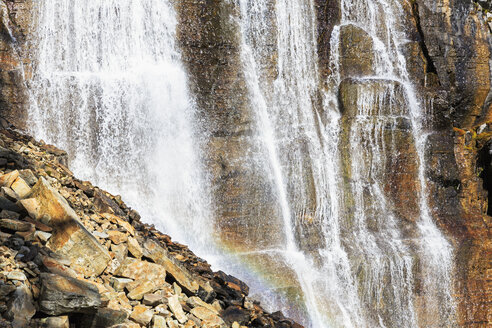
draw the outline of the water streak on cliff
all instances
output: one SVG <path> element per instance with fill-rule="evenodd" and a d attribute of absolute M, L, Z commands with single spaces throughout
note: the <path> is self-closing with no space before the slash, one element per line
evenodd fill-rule
<path fill-rule="evenodd" d="M 242 0 L 241 4 L 242 54 L 251 100 L 256 113 L 260 138 L 264 141 L 273 181 L 282 212 L 285 236 L 285 248 L 281 253 L 297 274 L 311 325 L 317 327 L 430 326 L 453 325 L 454 308 L 451 292 L 452 252 L 450 246 L 433 222 L 427 202 L 424 149 L 426 138 L 422 125 L 422 107 L 406 71 L 406 62 L 401 52 L 405 39 L 400 20 L 403 16 L 403 9 L 397 1 L 341 1 L 341 22 L 333 28 L 331 43 L 330 75 L 327 81 L 319 81 L 316 54 L 316 41 L 313 2 L 295 0 L 273 3 L 266 0 Z"/>
<path fill-rule="evenodd" d="M 168 1 L 154 0 L 105 1 L 90 1 L 52 0 L 39 2 L 37 6 L 37 31 L 33 38 L 35 70 L 32 85 L 34 102 L 29 113 L 31 132 L 37 137 L 66 149 L 71 157 L 71 168 L 79 175 L 114 193 L 119 193 L 149 221 L 180 240 L 201 245 L 210 245 L 206 222 L 209 217 L 207 189 L 200 166 L 199 139 L 195 131 L 195 110 L 187 89 L 187 77 L 182 67 L 175 43 L 176 18 L 173 8 Z M 200 246 L 199 253 L 207 252 Z"/>

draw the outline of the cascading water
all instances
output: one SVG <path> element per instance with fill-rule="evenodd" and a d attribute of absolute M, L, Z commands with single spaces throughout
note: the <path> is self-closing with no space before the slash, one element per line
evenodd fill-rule
<path fill-rule="evenodd" d="M 268 160 L 282 210 L 287 250 L 280 253 L 293 268 L 300 282 L 310 325 L 316 327 L 382 327 L 453 326 L 454 305 L 451 295 L 452 249 L 432 221 L 426 198 L 424 146 L 426 137 L 422 127 L 421 106 L 406 71 L 405 59 L 401 52 L 405 38 L 399 19 L 404 16 L 401 4 L 396 1 L 374 0 L 341 0 L 341 21 L 332 32 L 330 70 L 326 91 L 321 92 L 321 82 L 318 77 L 313 1 L 292 0 L 273 3 L 267 0 L 241 0 L 242 57 L 253 106 L 256 111 L 259 135 L 269 153 Z M 360 33 L 369 39 L 371 60 L 365 76 L 349 79 L 340 50 L 342 33 Z M 413 196 L 395 195 L 394 184 L 405 192 L 403 175 L 415 182 L 409 191 Z M 401 199 L 415 205 L 410 214 L 400 211 Z M 323 240 L 317 249 L 306 247 L 304 239 Z M 414 231 L 410 233 L 401 218 L 410 215 Z M 323 235 L 321 239 L 311 230 L 303 228 L 313 224 Z M 415 291 L 419 279 L 423 280 L 419 296 Z M 347 99 L 339 101 L 345 91 L 350 94 Z M 277 55 L 274 63 L 268 62 L 273 53 Z M 410 158 L 400 157 L 403 152 L 411 153 Z M 400 172 L 402 166 L 407 166 L 406 171 Z M 271 18 L 272 8 L 277 14 Z M 272 79 L 271 70 L 276 71 Z"/>
<path fill-rule="evenodd" d="M 314 0 L 240 0 L 241 56 L 257 133 L 264 152 L 253 156 L 263 163 L 278 205 L 284 238 L 281 247 L 251 252 L 277 261 L 273 270 L 289 267 L 300 305 L 283 302 L 284 310 L 313 327 L 424 327 L 452 326 L 454 309 L 451 294 L 452 250 L 433 222 L 426 198 L 424 146 L 426 141 L 421 116 L 421 102 L 410 81 L 401 51 L 405 38 L 400 22 L 402 8 L 397 0 L 341 0 L 341 22 L 333 28 L 331 43 L 330 74 L 327 81 L 321 81 L 318 66 Z M 71 167 L 77 174 L 112 192 L 118 193 L 145 218 L 207 258 L 218 256 L 215 262 L 225 266 L 229 258 L 213 247 L 213 230 L 207 180 L 201 162 L 201 143 L 195 110 L 187 88 L 187 80 L 175 43 L 176 19 L 170 0 L 95 0 L 87 2 L 67 0 L 48 0 L 37 3 L 37 33 L 32 44 L 34 68 L 30 122 L 32 134 L 67 150 L 71 156 Z M 369 71 L 359 77 L 350 76 L 344 66 L 343 39 L 347 33 L 363 33 L 371 46 Z M 410 214 L 402 212 L 394 203 L 403 200 L 415 205 Z M 275 288 L 263 294 L 266 299 L 276 293 Z M 409 186 L 409 198 L 402 194 L 403 186 Z M 242 267 L 235 266 L 230 269 L 241 275 Z M 409 170 L 398 172 L 402 163 Z M 401 153 L 410 153 L 408 158 L 400 157 Z"/>
<path fill-rule="evenodd" d="M 37 33 L 33 39 L 34 76 L 32 82 L 32 107 L 29 113 L 31 132 L 36 136 L 67 150 L 71 157 L 70 166 L 80 178 L 88 179 L 109 191 L 123 194 L 126 201 L 140 212 L 147 222 L 154 223 L 179 240 L 202 245 L 211 245 L 206 239 L 212 234 L 206 230 L 210 225 L 202 224 L 209 219 L 207 190 L 200 164 L 199 139 L 195 132 L 194 107 L 187 89 L 187 79 L 175 45 L 176 18 L 172 5 L 163 0 L 91 1 L 51 0 L 37 3 Z M 199 252 L 207 252 L 200 246 Z"/>

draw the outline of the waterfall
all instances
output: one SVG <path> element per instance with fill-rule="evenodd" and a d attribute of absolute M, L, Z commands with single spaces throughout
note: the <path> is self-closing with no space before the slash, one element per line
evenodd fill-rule
<path fill-rule="evenodd" d="M 33 72 L 28 126 L 34 136 L 69 151 L 71 169 L 78 175 L 113 193 L 120 193 L 128 204 L 138 210 L 147 223 L 152 223 L 213 263 L 237 275 L 251 285 L 253 295 L 312 327 L 449 327 L 455 325 L 452 292 L 452 248 L 435 224 L 427 199 L 423 99 L 411 82 L 402 49 L 406 41 L 403 24 L 403 9 L 398 0 L 341 0 L 341 19 L 333 28 L 330 45 L 329 75 L 325 81 L 320 77 L 314 0 L 239 0 L 240 54 L 251 106 L 255 137 L 263 151 L 247 155 L 265 169 L 265 184 L 270 184 L 278 210 L 282 244 L 271 249 L 253 250 L 244 254 L 227 254 L 216 245 L 210 182 L 201 152 L 204 141 L 198 111 L 188 90 L 188 80 L 176 41 L 176 16 L 171 0 L 47 0 L 36 3 L 35 33 L 31 41 Z M 363 54 L 354 54 L 344 44 L 348 41 L 362 42 Z M 257 273 L 241 262 L 244 255 L 254 262 Z M 266 280 L 266 271 L 278 273 L 276 282 Z M 354 67 L 363 74 L 353 74 Z"/>
<path fill-rule="evenodd" d="M 321 81 L 318 74 L 314 8 L 313 1 L 290 0 L 273 2 L 266 0 L 241 0 L 242 59 L 251 99 L 258 123 L 258 134 L 269 153 L 264 160 L 269 162 L 282 213 L 285 233 L 285 249 L 279 252 L 295 271 L 300 284 L 309 325 L 315 327 L 433 327 L 453 325 L 454 304 L 451 296 L 452 248 L 433 222 L 427 200 L 424 151 L 427 136 L 423 127 L 422 103 L 409 78 L 402 50 L 406 39 L 402 26 L 403 9 L 398 1 L 372 0 L 341 0 L 341 21 L 333 29 L 331 42 L 330 75 L 327 81 Z M 342 35 L 359 33 L 371 47 L 369 64 L 362 75 L 351 77 L 352 66 L 343 63 L 350 54 L 343 54 Z M 313 248 L 305 244 L 304 239 L 313 239 L 319 244 Z M 345 91 L 349 95 L 338 104 Z M 403 203 L 410 211 L 399 208 Z M 422 291 L 416 294 L 419 283 Z"/>
<path fill-rule="evenodd" d="M 196 132 L 195 108 L 187 89 L 187 76 L 182 66 L 175 42 L 176 16 L 170 2 L 162 0 L 98 0 L 92 1 L 50 0 L 37 3 L 36 33 L 32 39 L 34 74 L 31 84 L 33 102 L 29 114 L 31 134 L 65 149 L 70 156 L 70 166 L 77 176 L 111 192 L 122 194 L 126 202 L 139 211 L 147 223 L 153 223 L 177 239 L 197 245 L 198 253 L 206 251 L 203 246 L 212 244 L 206 239 L 213 234 L 206 230 L 212 226 L 207 224 L 209 197 L 200 160 L 200 139 Z"/>

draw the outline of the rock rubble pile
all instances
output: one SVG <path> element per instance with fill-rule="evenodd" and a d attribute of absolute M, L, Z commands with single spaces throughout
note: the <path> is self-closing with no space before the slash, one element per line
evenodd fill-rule
<path fill-rule="evenodd" d="M 248 298 L 248 286 L 236 278 L 221 272 L 213 272 L 205 261 L 195 256 L 186 246 L 173 242 L 170 237 L 141 222 L 139 214 L 125 205 L 119 196 L 114 196 L 85 181 L 78 180 L 67 167 L 67 154 L 63 151 L 11 130 L 1 130 L 0 138 L 0 327 L 184 327 L 300 327 L 279 312 L 270 314 L 263 310 L 258 303 Z"/>

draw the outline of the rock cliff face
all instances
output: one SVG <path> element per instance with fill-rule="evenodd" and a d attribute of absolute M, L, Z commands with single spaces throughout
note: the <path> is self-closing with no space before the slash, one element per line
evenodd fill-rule
<path fill-rule="evenodd" d="M 7 120 L 20 128 L 25 128 L 26 117 L 28 101 L 28 93 L 26 83 L 29 79 L 30 75 L 30 63 L 28 57 L 25 52 L 26 46 L 27 36 L 31 27 L 32 2 L 28 0 L 17 1 L 9 0 L 0 1 L 0 14 L 1 18 L 0 27 L 0 83 L 1 87 L 0 96 L 0 105 L 2 109 L 2 118 Z"/>
<path fill-rule="evenodd" d="M 0 134 L 0 209 L 0 327 L 11 327 L 209 327 L 272 326 L 285 327 L 298 326 L 280 313 L 268 314 L 256 303 L 248 298 L 248 286 L 239 280 L 222 272 L 212 272 L 207 262 L 195 256 L 186 246 L 172 242 L 170 237 L 140 222 L 139 214 L 126 206 L 119 196 L 113 196 L 87 182 L 76 179 L 66 166 L 67 154 L 59 149 L 12 131 L 2 130 Z"/>

